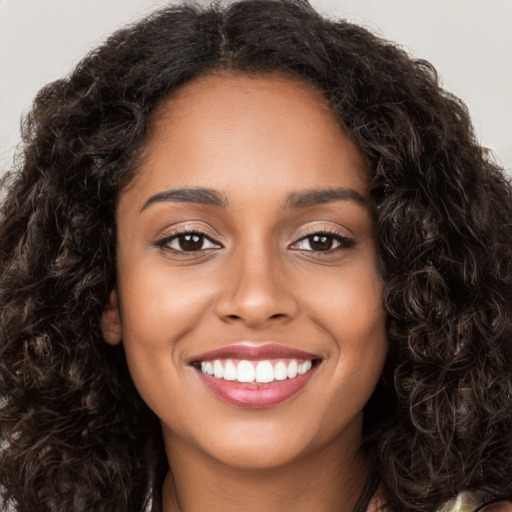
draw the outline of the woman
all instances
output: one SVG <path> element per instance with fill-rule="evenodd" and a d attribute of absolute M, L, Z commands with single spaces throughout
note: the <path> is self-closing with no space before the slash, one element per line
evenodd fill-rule
<path fill-rule="evenodd" d="M 301 1 L 239 1 L 227 8 L 170 7 L 116 34 L 82 61 L 70 77 L 50 84 L 39 93 L 26 123 L 23 168 L 7 180 L 1 231 L 2 263 L 1 310 L 1 477 L 5 503 L 15 510 L 76 511 L 290 510 L 397 511 L 476 510 L 484 506 L 505 507 L 512 493 L 511 413 L 512 209 L 510 184 L 475 140 L 465 106 L 440 88 L 430 64 L 412 60 L 396 47 L 349 23 L 326 21 Z"/>

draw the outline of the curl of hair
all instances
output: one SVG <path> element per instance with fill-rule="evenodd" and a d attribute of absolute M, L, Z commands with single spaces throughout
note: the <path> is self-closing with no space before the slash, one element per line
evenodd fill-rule
<path fill-rule="evenodd" d="M 113 34 L 102 46 L 88 55 L 69 76 L 41 89 L 24 124 L 23 156 L 18 170 L 4 179 L 5 197 L 0 214 L 0 481 L 4 502 L 21 511 L 78 511 L 141 512 L 151 497 L 153 510 L 158 511 L 160 490 L 166 467 L 158 421 L 138 395 L 130 379 L 121 347 L 110 347 L 102 339 L 101 316 L 115 281 L 115 197 L 134 175 L 155 109 L 184 83 L 209 72 L 276 73 L 306 81 L 323 92 L 345 128 L 369 161 L 370 193 L 374 204 L 390 351 L 383 376 L 365 411 L 365 447 L 390 511 L 431 511 L 464 489 L 488 498 L 512 495 L 512 193 L 509 181 L 476 141 L 465 105 L 440 87 L 433 67 L 425 61 L 411 59 L 402 49 L 349 22 L 325 20 L 302 0 L 247 0 L 224 7 L 171 6 Z"/>

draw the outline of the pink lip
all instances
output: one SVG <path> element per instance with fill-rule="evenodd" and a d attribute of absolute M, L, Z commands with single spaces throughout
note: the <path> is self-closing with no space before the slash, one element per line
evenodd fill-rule
<path fill-rule="evenodd" d="M 202 381 L 218 398 L 227 403 L 238 407 L 254 409 L 268 407 L 277 405 L 287 400 L 304 388 L 318 368 L 317 366 L 313 366 L 313 368 L 307 372 L 294 378 L 280 381 L 275 381 L 265 384 L 255 384 L 241 383 L 234 381 L 229 381 L 202 373 L 200 369 L 196 368 L 199 376 Z"/>
<path fill-rule="evenodd" d="M 251 360 L 264 359 L 275 359 L 279 358 L 308 360 L 309 359 L 319 359 L 317 355 L 282 345 L 269 343 L 270 344 L 255 345 L 235 344 L 219 348 L 197 355 L 190 359 L 190 363 L 202 361 L 227 358 Z"/>

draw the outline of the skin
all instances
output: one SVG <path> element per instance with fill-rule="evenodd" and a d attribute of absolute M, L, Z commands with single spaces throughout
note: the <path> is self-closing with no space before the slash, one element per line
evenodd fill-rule
<path fill-rule="evenodd" d="M 146 151 L 136 178 L 120 194 L 117 212 L 119 281 L 104 315 L 104 333 L 107 343 L 124 345 L 131 375 L 142 397 L 160 419 L 171 472 L 164 485 L 164 511 L 336 511 L 353 509 L 368 471 L 361 451 L 362 411 L 381 374 L 387 350 L 372 208 L 367 198 L 368 179 L 365 159 L 346 135 L 322 95 L 310 86 L 283 77 L 213 74 L 186 84 L 160 108 L 147 140 Z M 254 344 L 277 343 L 317 354 L 323 360 L 305 388 L 284 403 L 260 409 L 243 409 L 221 401 L 206 388 L 188 362 L 193 356 L 212 349 L 242 342 Z M 224 207 L 168 200 L 147 200 L 170 189 L 205 186 L 222 194 L 228 205 Z M 355 191 L 363 200 L 349 197 L 298 208 L 282 208 L 291 193 L 337 187 Z M 175 228 L 196 229 L 204 233 L 203 249 L 182 253 L 179 238 L 168 240 Z M 311 234 L 335 231 L 342 236 L 341 242 L 329 235 L 333 250 L 327 254 L 312 242 Z M 167 245 L 157 243 L 167 237 Z"/>
<path fill-rule="evenodd" d="M 487 506 L 482 509 L 481 508 L 482 512 L 511 512 L 512 510 L 512 501 L 506 501 L 508 502 L 502 501 L 504 502 L 500 502 L 492 504 Z"/>

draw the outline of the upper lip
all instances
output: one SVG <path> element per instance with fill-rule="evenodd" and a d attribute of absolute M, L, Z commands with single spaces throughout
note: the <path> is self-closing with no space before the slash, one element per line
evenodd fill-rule
<path fill-rule="evenodd" d="M 291 359 L 317 359 L 320 357 L 311 353 L 283 345 L 272 343 L 258 345 L 234 344 L 218 348 L 196 355 L 190 359 L 190 363 L 202 361 L 228 358 L 249 360 L 272 359 L 282 358 Z"/>

